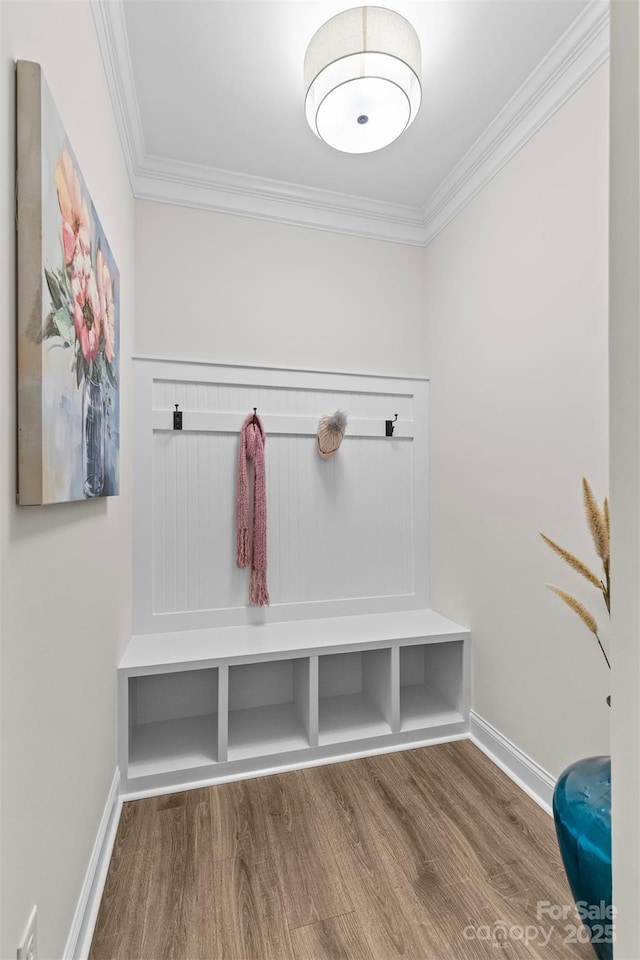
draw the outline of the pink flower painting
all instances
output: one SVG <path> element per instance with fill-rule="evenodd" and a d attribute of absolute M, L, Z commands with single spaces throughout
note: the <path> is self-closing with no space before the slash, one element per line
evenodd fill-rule
<path fill-rule="evenodd" d="M 119 491 L 120 399 L 119 376 L 120 327 L 119 323 L 120 279 L 117 265 L 74 151 L 39 64 L 21 59 L 16 64 L 17 243 L 18 261 L 18 503 L 23 504 L 49 504 L 117 495 Z"/>
<path fill-rule="evenodd" d="M 69 481 L 76 496 L 95 497 L 117 493 L 118 418 L 118 322 L 119 279 L 117 269 L 83 179 L 68 143 L 64 142 L 57 156 L 53 170 L 53 197 L 57 200 L 58 264 L 44 265 L 44 275 L 49 294 L 49 307 L 44 318 L 41 339 L 44 347 L 64 346 L 69 382 L 51 387 L 55 403 L 55 389 L 60 389 L 60 409 L 69 420 L 73 410 L 81 433 L 79 447 L 82 464 Z M 65 362 L 56 358 L 56 378 L 60 378 Z M 68 451 L 62 451 L 61 459 L 68 462 Z M 52 424 L 54 433 L 59 432 L 59 425 Z M 48 409 L 45 416 L 53 417 Z"/>

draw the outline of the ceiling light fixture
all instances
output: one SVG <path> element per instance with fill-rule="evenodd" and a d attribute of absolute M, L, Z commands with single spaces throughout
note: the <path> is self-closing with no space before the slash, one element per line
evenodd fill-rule
<path fill-rule="evenodd" d="M 350 153 L 367 153 L 380 149 L 394 141 L 414 120 L 421 102 L 420 70 L 421 58 L 420 40 L 413 26 L 401 15 L 388 9 L 374 6 L 349 9 L 335 16 L 324 24 L 311 39 L 305 56 L 304 71 L 306 94 L 305 109 L 308 122 L 314 133 L 335 149 Z"/>

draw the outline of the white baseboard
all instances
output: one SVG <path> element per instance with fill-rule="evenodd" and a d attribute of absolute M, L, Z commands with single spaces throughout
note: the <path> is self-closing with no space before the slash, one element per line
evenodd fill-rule
<path fill-rule="evenodd" d="M 103 813 L 65 948 L 63 960 L 85 960 L 88 956 L 114 843 L 122 805 L 122 801 L 119 796 L 120 782 L 120 771 L 116 768 Z"/>
<path fill-rule="evenodd" d="M 545 770 L 483 718 L 472 710 L 470 714 L 470 739 L 525 792 L 549 814 L 552 815 L 552 798 L 556 780 Z"/>

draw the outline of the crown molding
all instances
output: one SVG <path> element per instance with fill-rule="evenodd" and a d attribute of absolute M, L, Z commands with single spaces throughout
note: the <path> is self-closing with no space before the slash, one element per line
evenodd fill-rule
<path fill-rule="evenodd" d="M 420 207 L 389 203 L 253 176 L 147 155 L 136 177 L 136 196 L 141 199 L 157 200 L 207 210 L 367 237 L 419 245 L 423 243 L 423 219 Z"/>
<path fill-rule="evenodd" d="M 143 130 L 137 101 L 122 0 L 90 0 L 116 121 L 135 197 L 143 199 L 387 241 L 426 246 L 499 171 L 609 57 L 609 5 L 601 0 L 592 0 L 437 189 L 421 206 L 395 204 L 148 155 L 145 148 Z"/>
<path fill-rule="evenodd" d="M 609 3 L 592 0 L 524 82 L 492 122 L 423 206 L 424 244 L 428 244 L 517 153 L 609 57 Z"/>
<path fill-rule="evenodd" d="M 146 157 L 143 129 L 137 99 L 122 0 L 90 0 L 91 8 L 117 127 L 133 192 L 136 194 L 136 179 Z"/>

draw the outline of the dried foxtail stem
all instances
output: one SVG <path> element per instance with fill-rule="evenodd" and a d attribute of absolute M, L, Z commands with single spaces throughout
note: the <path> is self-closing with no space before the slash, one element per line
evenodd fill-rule
<path fill-rule="evenodd" d="M 577 615 L 595 637 L 609 669 L 611 664 L 602 644 L 595 619 L 583 604 L 574 597 L 561 589 L 547 583 L 548 589 L 557 594 Z"/>
<path fill-rule="evenodd" d="M 597 637 L 598 635 L 598 627 L 595 619 L 581 602 L 565 591 L 553 585 L 547 584 L 548 589 L 557 594 L 577 615 L 592 633 Z"/>
<path fill-rule="evenodd" d="M 605 519 L 602 514 L 592 490 L 587 480 L 583 476 L 583 498 L 585 513 L 591 534 L 598 557 L 605 563 L 609 558 L 609 540 L 607 535 Z"/>
<path fill-rule="evenodd" d="M 605 576 L 605 581 L 602 586 L 604 597 L 608 612 L 610 613 L 610 592 L 611 588 L 610 579 L 610 521 L 609 502 L 606 496 L 603 503 L 603 511 L 602 511 L 605 529 L 607 548 L 606 557 L 603 561 Z"/>
<path fill-rule="evenodd" d="M 605 651 L 599 636 L 598 634 L 595 635 L 604 658 L 606 662 L 609 669 L 611 669 L 611 665 L 608 657 Z M 608 699 L 609 706 L 611 705 Z"/>
<path fill-rule="evenodd" d="M 573 569 L 599 589 L 603 589 L 602 581 L 578 558 L 573 554 L 563 548 L 544 534 L 540 533 L 541 537 L 548 546 L 557 554 Z"/>
<path fill-rule="evenodd" d="M 607 610 L 610 615 L 610 520 L 608 498 L 604 498 L 602 510 L 598 504 L 589 483 L 584 476 L 582 480 L 584 510 L 597 555 L 603 563 L 604 579 L 600 580 L 581 560 L 543 534 L 541 536 L 548 546 L 563 559 L 568 565 L 601 591 Z M 599 635 L 596 620 L 584 605 L 572 595 L 557 587 L 547 584 L 548 588 L 559 596 L 574 612 L 595 637 L 608 667 L 612 667 Z"/>

